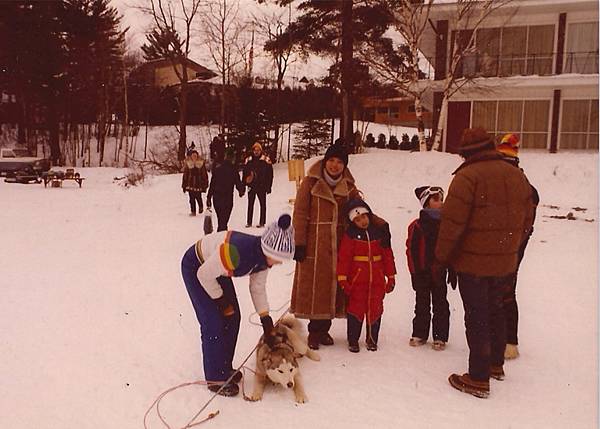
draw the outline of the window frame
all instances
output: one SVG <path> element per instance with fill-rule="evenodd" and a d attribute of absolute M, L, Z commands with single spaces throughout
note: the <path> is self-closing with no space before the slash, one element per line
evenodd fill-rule
<path fill-rule="evenodd" d="M 566 97 L 566 98 L 561 99 L 559 124 L 558 125 L 558 136 L 557 149 L 570 150 L 597 150 L 596 146 L 590 148 L 590 140 L 592 135 L 600 135 L 596 132 L 592 133 L 591 128 L 592 114 L 592 106 L 594 102 L 598 105 L 599 99 L 589 98 Z M 564 117 L 564 101 L 588 101 L 587 122 L 587 131 L 569 131 L 563 132 L 562 129 Z M 561 147 L 562 143 L 562 134 L 581 135 L 586 136 L 586 143 L 585 148 Z"/>

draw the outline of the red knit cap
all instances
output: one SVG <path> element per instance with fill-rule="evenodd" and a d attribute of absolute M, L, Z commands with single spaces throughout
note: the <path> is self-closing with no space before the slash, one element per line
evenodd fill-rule
<path fill-rule="evenodd" d="M 519 139 L 517 135 L 513 133 L 509 133 L 504 135 L 501 140 L 500 144 L 498 145 L 496 149 L 503 154 L 508 156 L 517 158 L 520 144 Z"/>

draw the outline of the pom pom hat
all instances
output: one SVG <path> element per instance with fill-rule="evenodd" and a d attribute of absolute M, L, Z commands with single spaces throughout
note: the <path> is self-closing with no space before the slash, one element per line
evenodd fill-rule
<path fill-rule="evenodd" d="M 279 217 L 278 222 L 273 222 L 268 225 L 261 237 L 261 247 L 263 252 L 266 256 L 279 261 L 284 261 L 293 257 L 295 248 L 294 237 L 294 229 L 291 223 L 291 218 L 289 214 L 284 214 Z"/>
<path fill-rule="evenodd" d="M 501 140 L 500 144 L 498 145 L 496 149 L 503 154 L 512 157 L 517 158 L 520 144 L 519 139 L 517 135 L 513 133 L 509 133 L 504 135 Z"/>

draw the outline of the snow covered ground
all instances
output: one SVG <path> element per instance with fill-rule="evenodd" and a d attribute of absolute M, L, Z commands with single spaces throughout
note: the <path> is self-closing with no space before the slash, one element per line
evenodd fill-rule
<path fill-rule="evenodd" d="M 309 403 L 296 406 L 291 392 L 278 388 L 268 388 L 262 402 L 248 403 L 241 398 L 216 398 L 201 416 L 219 410 L 221 414 L 202 426 L 217 428 L 481 428 L 592 428 L 598 425 L 598 153 L 522 153 L 522 164 L 532 183 L 539 187 L 541 202 L 535 232 L 522 265 L 519 284 L 521 358 L 505 363 L 506 381 L 492 381 L 490 399 L 480 400 L 452 389 L 446 379 L 451 372 L 466 372 L 468 350 L 465 342 L 462 305 L 458 292 L 450 290 L 451 330 L 448 348 L 442 352 L 408 346 L 414 301 L 404 254 L 407 224 L 417 215 L 419 206 L 412 190 L 418 185 L 435 184 L 447 187 L 460 158 L 442 153 L 408 153 L 372 149 L 366 154 L 351 156 L 350 167 L 372 208 L 391 222 L 398 275 L 397 289 L 386 298 L 379 352 L 349 353 L 346 348 L 344 320 L 335 320 L 331 332 L 337 344 L 319 350 L 323 361 L 300 360 Z M 187 199 L 180 191 L 181 175 L 156 177 L 135 188 L 126 189 L 111 182 L 123 169 L 78 168 L 87 179 L 81 189 L 67 181 L 62 189 L 0 182 L 0 288 L 2 295 L 0 306 L 0 428 L 142 428 L 145 412 L 160 393 L 173 386 L 203 378 L 198 326 L 180 275 L 180 259 L 187 248 L 202 235 L 202 217 L 189 218 Z M 211 396 L 204 386 L 189 386 L 167 395 L 161 402 L 161 413 L 173 428 L 184 427 Z M 235 281 L 243 315 L 235 363 L 240 364 L 254 347 L 262 329 L 248 322 L 253 310 L 245 278 Z M 294 267 L 291 262 L 272 269 L 268 289 L 272 309 L 287 309 Z M 287 181 L 286 164 L 276 164 L 274 192 L 268 198 L 269 218 L 291 209 L 287 199 L 293 196 L 294 184 Z M 230 228 L 242 228 L 245 222 L 246 199 L 236 199 Z M 148 428 L 163 428 L 154 408 L 147 417 Z M 572 212 L 576 220 L 550 218 Z M 252 374 L 247 372 L 246 390 L 252 389 Z"/>

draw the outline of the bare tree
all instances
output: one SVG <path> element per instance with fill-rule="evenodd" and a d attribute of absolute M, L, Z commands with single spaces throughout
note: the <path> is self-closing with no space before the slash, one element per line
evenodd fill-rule
<path fill-rule="evenodd" d="M 422 73 L 420 65 L 434 59 L 426 59 L 420 54 L 426 26 L 431 25 L 430 14 L 435 0 L 416 1 L 412 0 L 384 0 L 393 15 L 393 27 L 402 37 L 404 44 L 399 47 L 388 44 L 384 46 L 373 46 L 365 53 L 364 58 L 380 78 L 393 84 L 399 92 L 408 95 L 414 99 L 420 147 L 421 152 L 427 150 L 424 128 L 423 113 L 423 97 L 426 91 L 430 90 L 434 82 Z M 439 150 L 444 125 L 447 113 L 449 99 L 467 84 L 472 82 L 474 76 L 461 72 L 465 59 L 474 57 L 476 52 L 475 41 L 476 32 L 493 13 L 513 0 L 458 0 L 453 3 L 449 18 L 456 23 L 453 45 L 447 63 L 446 74 L 442 80 L 434 81 L 437 86 L 441 81 L 442 104 L 438 124 L 433 137 L 433 150 Z"/>
<path fill-rule="evenodd" d="M 215 67 L 221 76 L 220 132 L 225 133 L 225 127 L 227 96 L 226 86 L 230 83 L 235 67 L 244 61 L 240 53 L 240 44 L 238 39 L 247 27 L 239 18 L 240 7 L 239 0 L 213 0 L 209 2 L 203 17 L 203 38 Z"/>
<path fill-rule="evenodd" d="M 279 13 L 264 13 L 253 17 L 255 25 L 259 28 L 264 39 L 264 47 L 271 59 L 276 73 L 276 83 L 277 91 L 276 95 L 275 118 L 277 125 L 274 140 L 278 146 L 281 132 L 281 125 L 279 122 L 279 115 L 281 95 L 285 75 L 289 65 L 295 61 L 295 57 L 292 43 L 283 37 L 287 28 L 291 22 L 291 4 L 288 4 L 287 11 Z"/>
<path fill-rule="evenodd" d="M 178 102 L 179 112 L 179 131 L 178 158 L 181 162 L 184 158 L 187 145 L 187 136 L 186 132 L 187 118 L 188 86 L 189 79 L 188 68 L 188 62 L 191 46 L 192 32 L 194 21 L 199 12 L 204 0 L 150 0 L 150 7 L 143 6 L 139 8 L 152 17 L 154 29 L 148 36 L 149 45 L 142 47 L 147 57 L 152 56 L 159 58 L 167 58 L 170 62 L 175 73 L 180 83 Z"/>

